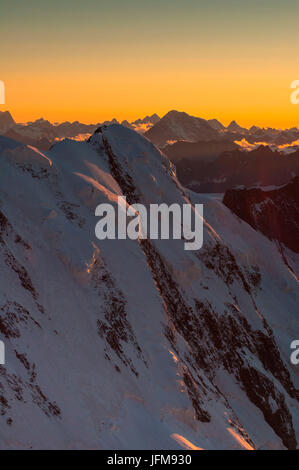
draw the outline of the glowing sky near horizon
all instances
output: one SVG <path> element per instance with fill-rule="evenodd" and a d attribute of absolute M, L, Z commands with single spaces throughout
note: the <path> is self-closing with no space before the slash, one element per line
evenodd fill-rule
<path fill-rule="evenodd" d="M 299 79 L 298 56 L 299 32 L 298 24 L 299 4 L 298 0 L 205 0 L 105 0 L 54 0 L 50 1 L 38 0 L 0 0 L 0 79 L 6 83 L 6 103 L 0 110 L 9 109 L 17 121 L 26 121 L 42 117 L 52 121 L 77 120 L 84 122 L 99 122 L 112 118 L 132 120 L 156 112 L 161 116 L 171 109 L 184 110 L 190 114 L 206 118 L 217 118 L 225 124 L 234 119 L 244 126 L 257 125 L 284 127 L 299 126 L 299 107 L 290 103 L 291 81 Z"/>

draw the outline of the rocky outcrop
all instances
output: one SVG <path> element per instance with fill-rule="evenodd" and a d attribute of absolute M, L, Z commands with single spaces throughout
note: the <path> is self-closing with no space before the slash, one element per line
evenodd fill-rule
<path fill-rule="evenodd" d="M 239 217 L 244 220 L 256 230 L 260 231 L 267 237 L 290 249 L 296 253 L 299 253 L 299 177 L 296 177 L 288 184 L 280 188 L 269 190 L 263 190 L 262 188 L 242 189 L 233 189 L 226 192 L 223 199 L 223 203 Z"/>

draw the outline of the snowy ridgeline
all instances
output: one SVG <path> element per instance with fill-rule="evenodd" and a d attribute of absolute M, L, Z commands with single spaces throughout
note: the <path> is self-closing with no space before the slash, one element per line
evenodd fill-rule
<path fill-rule="evenodd" d="M 5 365 L 0 367 L 0 448 L 192 449 L 267 449 L 296 448 L 299 435 L 298 390 L 298 368 L 290 363 L 290 343 L 299 337 L 298 301 L 298 279 L 285 263 L 275 244 L 230 212 L 217 196 L 197 195 L 182 188 L 169 161 L 145 138 L 119 124 L 100 129 L 88 142 L 61 141 L 45 154 L 0 136 L 0 339 L 5 343 Z M 184 251 L 184 240 L 98 240 L 95 236 L 95 208 L 102 203 L 117 204 L 117 196 L 125 195 L 128 203 L 204 204 L 204 244 L 200 251 Z"/>

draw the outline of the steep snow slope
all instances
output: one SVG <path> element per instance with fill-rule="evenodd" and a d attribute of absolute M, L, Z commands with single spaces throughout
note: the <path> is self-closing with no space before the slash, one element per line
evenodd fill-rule
<path fill-rule="evenodd" d="M 61 141 L 45 154 L 0 136 L 0 337 L 6 345 L 6 365 L 0 367 L 0 448 L 68 448 L 151 449 L 192 447 L 205 449 L 256 448 L 295 448 L 298 440 L 298 370 L 289 363 L 290 342 L 298 336 L 298 284 L 281 259 L 274 244 L 233 215 L 217 198 L 189 193 L 181 187 L 170 162 L 145 138 L 119 124 L 98 129 L 88 142 Z M 95 207 L 102 202 L 110 202 L 116 206 L 116 197 L 126 194 L 128 203 L 204 203 L 204 247 L 198 252 L 184 251 L 184 240 L 100 241 L 95 238 Z"/>

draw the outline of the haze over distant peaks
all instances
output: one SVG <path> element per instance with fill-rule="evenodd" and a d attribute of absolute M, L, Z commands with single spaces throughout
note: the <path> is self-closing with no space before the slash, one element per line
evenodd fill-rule
<path fill-rule="evenodd" d="M 191 142 L 195 143 L 212 142 L 213 150 L 211 154 L 216 155 L 222 147 L 226 149 L 231 148 L 235 142 L 244 150 L 251 150 L 262 143 L 268 144 L 276 148 L 282 145 L 284 153 L 295 151 L 297 148 L 288 148 L 299 139 L 299 130 L 295 128 L 280 130 L 282 129 L 263 128 L 253 125 L 249 129 L 242 127 L 234 120 L 226 127 L 217 119 L 208 119 L 192 116 L 183 111 L 171 110 L 161 118 L 155 113 L 133 121 L 123 120 L 122 125 L 144 135 L 162 150 L 168 145 L 177 142 Z M 56 141 L 68 138 L 76 140 L 84 140 L 90 137 L 95 130 L 102 125 L 118 124 L 118 120 L 115 118 L 99 123 L 84 124 L 77 121 L 72 122 L 52 123 L 43 118 L 21 124 L 14 121 L 10 113 L 8 111 L 0 113 L 0 134 L 4 135 L 17 141 L 34 146 L 42 150 L 48 150 Z M 218 141 L 224 143 L 217 146 L 214 143 Z M 226 144 L 229 140 L 230 145 Z"/>

